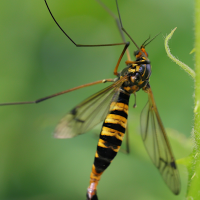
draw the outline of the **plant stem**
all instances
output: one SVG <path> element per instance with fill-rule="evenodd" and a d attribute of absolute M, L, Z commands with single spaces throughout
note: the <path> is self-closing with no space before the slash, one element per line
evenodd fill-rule
<path fill-rule="evenodd" d="M 200 183 L 200 1 L 196 0 L 195 3 L 195 74 L 196 72 L 195 81 L 195 99 L 194 120 L 194 135 L 192 136 L 194 140 L 194 146 L 192 155 L 191 172 L 189 172 L 188 185 L 188 189 L 187 198 L 190 199 L 200 199 L 199 187 Z"/>
<path fill-rule="evenodd" d="M 195 72 L 188 66 L 184 63 L 179 60 L 174 56 L 171 54 L 170 49 L 168 43 L 171 38 L 173 34 L 176 29 L 175 27 L 167 37 L 166 36 L 165 43 L 165 49 L 169 58 L 172 60 L 178 65 L 187 73 L 194 79 L 195 79 Z"/>

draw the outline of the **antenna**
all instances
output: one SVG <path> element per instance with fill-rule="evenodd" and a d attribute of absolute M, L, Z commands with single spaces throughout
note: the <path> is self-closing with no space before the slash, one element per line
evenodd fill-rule
<path fill-rule="evenodd" d="M 147 44 L 146 42 L 150 39 L 150 35 L 149 37 L 146 41 L 145 39 L 145 42 L 141 45 L 145 47 L 146 46 L 156 38 L 161 32 L 159 33 L 152 38 Z M 145 43 L 146 43 L 146 44 L 145 45 Z"/>

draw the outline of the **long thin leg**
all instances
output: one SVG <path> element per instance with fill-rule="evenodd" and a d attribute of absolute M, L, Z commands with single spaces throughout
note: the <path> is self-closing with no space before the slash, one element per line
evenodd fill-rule
<path fill-rule="evenodd" d="M 124 28 L 122 24 L 121 16 L 120 15 L 119 8 L 117 0 L 116 1 L 116 2 L 118 13 L 120 24 L 120 28 L 121 26 L 122 32 L 123 30 L 126 34 L 132 41 L 138 49 L 139 51 L 140 49 L 133 39 L 131 37 Z"/>
<path fill-rule="evenodd" d="M 61 27 L 56 20 L 51 11 L 48 5 L 46 0 L 44 0 L 50 14 L 54 21 L 60 29 L 68 38 L 76 47 L 94 47 L 109 46 L 124 45 L 126 44 L 126 42 L 122 43 L 105 44 L 92 45 L 88 45 L 76 44 L 72 38 L 70 37 L 69 36 Z"/>
<path fill-rule="evenodd" d="M 101 83 L 109 82 L 113 82 L 116 80 L 114 79 L 104 79 L 102 80 L 97 81 L 90 83 L 89 83 L 79 86 L 63 91 L 52 95 L 50 95 L 46 97 L 41 98 L 33 101 L 19 102 L 3 103 L 0 104 L 0 106 L 11 105 L 27 104 L 34 104 L 39 103 L 41 102 L 57 96 L 73 91 L 78 89 L 90 86 Z"/>
<path fill-rule="evenodd" d="M 121 28 L 121 25 L 119 20 L 113 12 L 99 0 L 95 0 L 111 15 L 115 20 L 117 25 L 117 26 L 121 36 L 124 43 L 126 43 L 126 40 L 123 32 Z M 128 49 L 127 48 L 126 52 L 128 60 L 131 60 L 130 53 Z"/>
<path fill-rule="evenodd" d="M 116 1 L 116 2 L 118 13 L 120 23 L 122 31 L 128 36 L 137 48 L 142 54 L 144 58 L 145 56 L 146 60 L 148 60 L 147 56 L 144 54 L 136 43 L 124 28 L 122 24 L 121 16 L 120 15 L 119 8 L 117 0 Z"/>
<path fill-rule="evenodd" d="M 130 44 L 131 43 L 127 42 L 119 58 L 116 66 L 114 70 L 114 75 L 118 75 L 118 72 L 117 71 L 122 58 L 127 49 Z M 128 61 L 131 62 L 133 61 Z"/>

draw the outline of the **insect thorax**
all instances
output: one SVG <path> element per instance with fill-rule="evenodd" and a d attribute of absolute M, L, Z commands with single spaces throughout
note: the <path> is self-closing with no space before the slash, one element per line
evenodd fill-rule
<path fill-rule="evenodd" d="M 120 76 L 124 77 L 122 76 L 128 75 L 128 80 L 123 83 L 122 88 L 124 90 L 129 93 L 129 94 L 134 93 L 140 90 L 140 89 L 145 87 L 149 81 L 149 78 L 151 74 L 151 65 L 149 64 L 139 64 L 141 65 L 135 64 L 129 64 L 128 66 L 121 71 Z"/>

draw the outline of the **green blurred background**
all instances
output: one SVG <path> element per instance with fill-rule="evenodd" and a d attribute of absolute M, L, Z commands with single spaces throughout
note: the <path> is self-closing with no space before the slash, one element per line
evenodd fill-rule
<path fill-rule="evenodd" d="M 52 134 L 56 125 L 64 114 L 85 98 L 106 86 L 106 84 L 83 89 L 58 97 L 36 105 L 0 106 L 0 200 L 78 200 L 85 199 L 86 192 L 97 143 L 96 134 L 100 133 L 100 126 L 86 134 L 69 140 L 60 140 L 54 139 Z M 0 2 L 0 102 L 25 101 L 33 100 L 86 83 L 107 78 L 113 78 L 113 69 L 122 50 L 123 46 L 94 48 L 76 48 L 56 26 L 46 8 L 44 1 L 40 0 L 10 0 Z M 193 123 L 193 80 L 189 76 L 167 57 L 164 47 L 164 38 L 173 28 L 178 27 L 169 44 L 174 55 L 193 68 L 194 64 L 193 55 L 189 54 L 194 44 L 193 24 L 194 16 L 194 2 L 190 0 L 170 0 L 166 1 L 150 0 L 119 0 L 119 4 L 123 25 L 139 46 L 149 37 L 161 33 L 147 48 L 152 65 L 151 85 L 162 120 L 169 133 L 173 151 L 177 159 L 187 156 L 191 150 L 190 139 Z M 187 172 L 184 166 L 179 165 L 182 187 L 180 195 L 175 197 L 166 186 L 145 152 L 139 133 L 139 119 L 140 113 L 147 100 L 146 94 L 141 91 L 137 96 L 137 108 L 133 110 L 134 98 L 130 102 L 129 130 L 130 134 L 131 155 L 127 155 L 120 152 L 111 165 L 104 173 L 98 187 L 98 195 L 100 200 L 111 199 L 115 200 L 122 199 L 127 200 L 134 199 L 147 200 L 173 199 L 180 200 L 184 198 L 186 192 Z M 55 17 L 63 29 L 79 44 L 117 43 L 121 41 L 115 22 L 95 0 L 70 0 L 66 1 L 58 0 L 48 0 L 49 5 Z M 108 1 L 102 1 L 116 14 L 115 0 Z M 132 52 L 136 49 L 132 43 L 129 50 Z M 121 70 L 124 66 L 125 57 L 120 66 Z"/>

